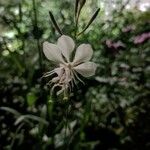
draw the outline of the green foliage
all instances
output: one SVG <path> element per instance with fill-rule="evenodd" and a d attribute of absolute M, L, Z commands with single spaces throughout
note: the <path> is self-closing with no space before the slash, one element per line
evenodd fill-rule
<path fill-rule="evenodd" d="M 91 43 L 94 50 L 94 54 L 93 61 L 99 65 L 95 76 L 91 79 L 85 80 L 86 85 L 79 84 L 79 86 L 75 88 L 69 101 L 62 100 L 61 97 L 50 97 L 50 87 L 46 86 L 47 80 L 41 78 L 44 72 L 50 71 L 54 65 L 47 61 L 42 53 L 42 43 L 47 40 L 55 43 L 59 35 L 51 21 L 49 15 L 50 10 L 53 14 L 55 20 L 64 34 L 69 34 L 74 38 L 75 34 L 83 31 L 94 11 L 97 7 L 104 5 L 104 1 L 94 0 L 87 0 L 80 11 L 80 16 L 77 21 L 74 18 L 75 1 L 63 0 L 64 1 L 56 0 L 14 0 L 10 2 L 10 0 L 0 1 L 0 65 L 0 95 L 1 99 L 0 104 L 0 149 L 19 150 L 29 149 L 34 150 L 40 149 L 41 150 L 53 149 L 64 150 L 68 149 L 79 150 L 85 149 L 90 150 L 124 150 L 128 149 L 137 150 L 150 150 L 150 144 L 149 140 L 150 132 L 150 125 L 149 83 L 150 79 L 149 56 L 149 38 L 144 38 L 148 35 L 142 33 L 150 33 L 149 18 L 149 11 L 145 12 L 141 12 L 135 9 L 129 11 L 125 10 L 121 3 L 116 3 L 117 7 L 108 18 L 105 14 L 105 7 L 102 7 L 97 17 L 83 34 L 77 37 L 76 44 L 85 43 Z M 76 14 L 79 9 L 76 5 Z M 74 22 L 78 22 L 78 27 Z"/>
<path fill-rule="evenodd" d="M 36 93 L 30 92 L 27 94 L 27 103 L 29 106 L 33 106 L 35 103 L 37 98 L 35 94 Z"/>

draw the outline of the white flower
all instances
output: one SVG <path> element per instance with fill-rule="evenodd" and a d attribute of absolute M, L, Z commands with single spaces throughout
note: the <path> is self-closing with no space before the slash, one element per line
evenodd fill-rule
<path fill-rule="evenodd" d="M 56 94 L 59 94 L 66 91 L 67 89 L 71 90 L 77 80 L 83 82 L 80 78 L 78 74 L 82 75 L 84 77 L 89 77 L 94 75 L 96 70 L 97 65 L 94 63 L 89 61 L 91 58 L 93 54 L 93 52 L 92 47 L 88 44 L 81 44 L 77 49 L 73 60 L 71 60 L 73 51 L 75 48 L 75 44 L 72 38 L 68 36 L 64 35 L 62 35 L 58 40 L 56 45 L 48 42 L 44 42 L 43 45 L 43 51 L 47 59 L 54 62 L 58 65 L 58 67 L 51 71 L 46 73 L 43 77 L 47 77 L 51 75 L 56 74 L 57 76 L 53 78 L 50 82 L 52 84 L 54 84 L 52 89 L 54 89 L 56 87 L 61 87 L 61 90 Z"/>

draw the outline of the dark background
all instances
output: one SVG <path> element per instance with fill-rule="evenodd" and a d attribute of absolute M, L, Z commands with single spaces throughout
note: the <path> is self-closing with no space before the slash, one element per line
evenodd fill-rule
<path fill-rule="evenodd" d="M 136 6 L 129 9 L 125 9 L 128 3 L 121 1 L 115 1 L 109 5 L 102 0 L 88 0 L 82 10 L 79 21 L 79 32 L 83 29 L 96 9 L 100 6 L 101 10 L 94 22 L 90 26 L 82 35 L 77 38 L 77 45 L 85 42 L 91 44 L 94 50 L 93 61 L 99 65 L 95 76 L 89 79 L 85 80 L 85 85 L 79 84 L 79 86 L 74 88 L 73 95 L 69 101 L 63 101 L 61 97 L 56 97 L 52 99 L 49 94 L 50 88 L 46 85 L 47 79 L 41 80 L 43 73 L 52 69 L 53 65 L 43 56 L 42 49 L 42 43 L 46 40 L 50 42 L 56 43 L 58 37 L 60 36 L 53 26 L 47 11 L 51 10 L 56 20 L 64 34 L 74 37 L 74 9 L 75 1 L 71 0 L 1 0 L 0 3 L 0 150 L 51 150 L 49 149 L 65 150 L 69 149 L 76 150 L 150 150 L 150 105 L 149 101 L 150 89 L 149 79 L 150 75 L 149 59 L 149 51 L 150 45 L 149 41 L 150 35 L 150 10 L 142 12 Z"/>

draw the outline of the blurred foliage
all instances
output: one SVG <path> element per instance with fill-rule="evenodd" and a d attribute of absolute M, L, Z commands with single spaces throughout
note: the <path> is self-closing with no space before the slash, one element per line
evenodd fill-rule
<path fill-rule="evenodd" d="M 74 93 L 71 99 L 67 102 L 60 99 L 53 101 L 49 95 L 49 87 L 45 85 L 47 81 L 40 79 L 43 73 L 50 70 L 54 66 L 44 58 L 42 52 L 42 42 L 46 40 L 55 42 L 60 35 L 56 32 L 50 21 L 48 10 L 52 11 L 63 33 L 74 36 L 74 1 L 72 0 L 50 0 L 2 0 L 0 3 L 0 66 L 0 95 L 1 99 L 0 104 L 0 150 L 23 150 L 27 149 L 36 150 L 43 150 L 52 149 L 65 150 L 69 149 L 76 150 L 84 149 L 89 150 L 124 150 L 128 149 L 137 150 L 150 150 L 150 105 L 149 101 L 150 93 L 150 84 L 149 49 L 150 45 L 149 41 L 150 35 L 150 11 L 141 12 L 136 9 L 125 11 L 125 5 L 119 1 L 116 2 L 116 8 L 111 12 L 110 16 L 105 16 L 105 8 L 104 1 L 94 0 L 88 0 L 81 12 L 81 16 L 79 20 L 79 32 L 83 29 L 96 9 L 96 7 L 101 7 L 100 13 L 96 19 L 83 35 L 79 36 L 77 39 L 78 44 L 84 42 L 91 43 L 94 50 L 94 55 L 93 59 L 99 66 L 97 70 L 96 76 L 86 81 L 86 85 L 79 85 L 79 87 L 74 89 Z"/>

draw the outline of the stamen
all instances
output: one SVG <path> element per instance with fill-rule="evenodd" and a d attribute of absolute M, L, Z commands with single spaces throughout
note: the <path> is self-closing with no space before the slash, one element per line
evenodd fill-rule
<path fill-rule="evenodd" d="M 62 87 L 62 85 L 60 85 L 59 83 L 54 85 L 53 86 L 51 90 L 51 96 L 52 94 L 53 93 L 55 88 L 58 87 Z"/>
<path fill-rule="evenodd" d="M 73 72 L 75 76 L 79 81 L 85 85 L 84 81 L 81 79 L 80 78 L 74 70 Z"/>
<path fill-rule="evenodd" d="M 64 90 L 64 88 L 63 88 L 57 92 L 57 95 L 60 95 Z"/>
<path fill-rule="evenodd" d="M 42 77 L 42 78 L 50 76 L 54 74 L 56 72 L 53 70 L 49 72 L 46 72 Z"/>
<path fill-rule="evenodd" d="M 63 73 L 62 77 L 61 77 L 59 82 L 60 84 L 63 83 L 64 79 L 65 81 L 65 75 Z"/>
<path fill-rule="evenodd" d="M 75 77 L 72 69 L 71 73 L 73 78 L 72 85 L 73 88 L 74 84 L 77 86 L 77 81 L 76 83 Z M 73 82 L 74 82 L 74 83 L 73 84 Z"/>
<path fill-rule="evenodd" d="M 65 89 L 63 85 L 62 84 L 62 88 L 57 92 L 57 95 L 60 95 L 64 90 Z"/>
<path fill-rule="evenodd" d="M 51 80 L 46 84 L 50 86 L 54 83 L 51 82 Z"/>

